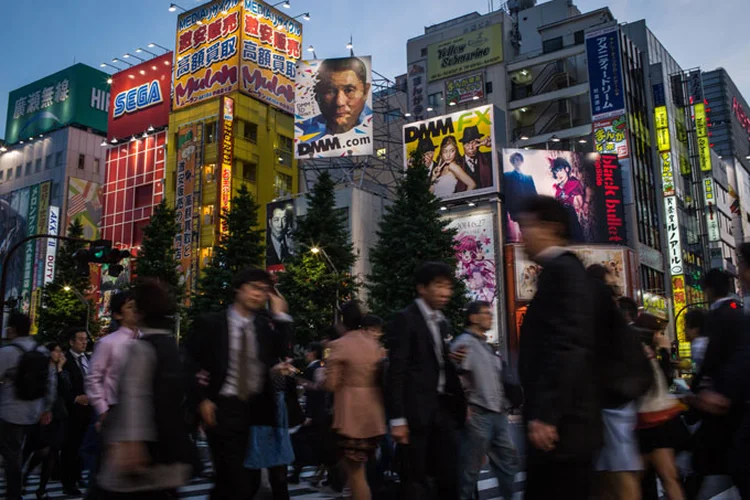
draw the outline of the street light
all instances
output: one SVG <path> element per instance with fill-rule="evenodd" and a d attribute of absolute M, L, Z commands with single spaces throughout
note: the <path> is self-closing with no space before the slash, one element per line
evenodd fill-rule
<path fill-rule="evenodd" d="M 134 66 L 133 65 L 133 64 L 126 61 L 123 61 L 117 58 L 113 58 L 112 61 L 114 63 L 121 63 L 126 64 L 130 67 Z"/>
<path fill-rule="evenodd" d="M 104 68 L 108 66 L 109 67 L 116 69 L 118 72 L 121 71 L 121 68 L 105 62 L 104 62 L 100 64 L 100 67 Z"/>
<path fill-rule="evenodd" d="M 310 251 L 313 255 L 317 255 L 322 254 L 328 264 L 338 276 L 339 272 L 327 253 L 324 249 L 316 245 L 313 246 L 309 247 Z M 336 294 L 334 308 L 334 324 L 338 324 L 339 300 L 339 280 L 337 275 L 335 294 Z"/>
<path fill-rule="evenodd" d="M 147 45 L 150 48 L 158 47 L 166 52 L 168 52 L 171 50 L 163 46 L 153 42 L 152 42 Z"/>
<path fill-rule="evenodd" d="M 557 143 L 561 142 L 561 140 L 557 135 L 553 135 L 550 139 L 551 142 Z"/>
<path fill-rule="evenodd" d="M 312 18 L 311 17 L 308 11 L 306 13 L 293 17 L 293 19 L 297 19 L 301 17 L 306 21 L 308 21 Z"/>
<path fill-rule="evenodd" d="M 274 7 L 274 8 L 278 6 L 283 4 L 283 6 L 286 10 L 287 9 L 291 8 L 291 4 L 290 4 L 289 0 L 284 0 L 286 1 L 279 2 L 271 6 Z"/>
<path fill-rule="evenodd" d="M 135 51 L 135 53 L 139 53 L 144 52 L 149 54 L 152 56 L 156 57 L 157 55 L 157 54 L 139 47 Z"/>
<path fill-rule="evenodd" d="M 317 59 L 317 56 L 314 48 L 313 45 L 310 45 L 307 49 L 307 51 L 312 53 L 314 59 Z"/>
<path fill-rule="evenodd" d="M 129 53 L 125 53 L 123 56 L 123 58 L 128 59 L 126 58 L 133 57 L 141 61 L 141 62 L 145 62 L 145 59 L 141 58 L 141 57 L 133 55 Z"/>
<path fill-rule="evenodd" d="M 182 10 L 183 12 L 187 12 L 187 10 L 179 5 L 174 3 L 171 3 L 168 9 L 170 12 L 174 12 L 178 9 Z"/>
<path fill-rule="evenodd" d="M 85 324 L 86 332 L 89 335 L 89 319 L 91 310 L 91 306 L 90 302 L 86 300 L 84 296 L 74 288 L 66 284 L 62 289 L 66 292 L 72 292 L 78 299 L 82 304 L 86 306 L 87 311 Z"/>

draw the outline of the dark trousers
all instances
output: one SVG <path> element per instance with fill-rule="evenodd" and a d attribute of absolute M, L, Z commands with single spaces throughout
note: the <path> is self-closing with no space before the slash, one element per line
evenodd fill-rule
<path fill-rule="evenodd" d="M 590 496 L 593 477 L 592 461 L 588 460 L 572 461 L 551 461 L 543 463 L 527 463 L 526 484 L 524 500 L 548 500 L 558 498 L 563 498 L 567 500 L 587 500 Z"/>
<path fill-rule="evenodd" d="M 254 472 L 244 467 L 249 438 L 250 424 L 248 404 L 236 398 L 219 398 L 216 402 L 216 426 L 208 429 L 207 434 L 214 467 L 214 486 L 210 499 L 215 500 L 244 500 L 248 498 L 252 489 Z"/>
<path fill-rule="evenodd" d="M 90 423 L 90 419 L 81 415 L 72 415 L 67 421 L 68 426 L 62 448 L 61 459 L 61 466 L 62 484 L 64 489 L 77 489 L 77 484 L 81 477 L 81 473 L 83 469 L 83 459 L 80 453 L 81 446 L 85 435 Z"/>
<path fill-rule="evenodd" d="M 14 424 L 0 420 L 0 455 L 3 459 L 3 463 L 6 481 L 6 495 L 8 500 L 17 500 L 21 499 L 22 484 L 22 448 L 25 437 L 31 426 Z"/>
<path fill-rule="evenodd" d="M 433 497 L 445 500 L 455 500 L 458 496 L 458 447 L 457 424 L 453 415 L 442 403 L 429 426 L 409 429 L 409 444 L 403 448 L 404 454 L 402 496 L 404 500 L 419 500 L 432 498 L 428 482 L 428 477 L 434 477 L 437 484 L 437 494 Z"/>
<path fill-rule="evenodd" d="M 176 490 L 162 490 L 149 492 L 127 493 L 117 493 L 100 490 L 99 491 L 97 496 L 103 500 L 171 500 L 179 498 Z"/>

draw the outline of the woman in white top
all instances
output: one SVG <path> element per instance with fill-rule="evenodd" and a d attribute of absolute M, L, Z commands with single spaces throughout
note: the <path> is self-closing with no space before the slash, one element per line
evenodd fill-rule
<path fill-rule="evenodd" d="M 475 189 L 476 185 L 475 181 L 465 172 L 462 166 L 463 160 L 459 153 L 456 139 L 452 136 L 446 136 L 441 143 L 439 157 L 440 161 L 438 166 L 432 170 L 432 180 L 433 184 L 431 190 L 438 197 L 443 197 L 455 193 L 458 182 L 462 182 L 466 187 L 466 192 Z"/>

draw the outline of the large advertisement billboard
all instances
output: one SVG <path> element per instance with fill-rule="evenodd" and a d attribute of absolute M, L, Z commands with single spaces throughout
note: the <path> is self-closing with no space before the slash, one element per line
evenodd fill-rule
<path fill-rule="evenodd" d="M 421 154 L 432 181 L 431 191 L 438 197 L 445 200 L 457 199 L 497 192 L 497 162 L 494 113 L 491 105 L 479 107 L 404 125 L 403 129 L 404 153 L 407 169 L 412 161 L 412 153 Z"/>
<path fill-rule="evenodd" d="M 83 64 L 79 63 L 30 84 L 10 92 L 8 106 L 6 125 L 6 144 L 11 145 L 74 123 L 103 132 L 107 130 L 107 115 L 109 104 L 108 74 Z"/>
<path fill-rule="evenodd" d="M 373 155 L 373 125 L 371 57 L 365 56 L 319 60 L 300 61 L 295 96 L 295 158 L 316 158 Z"/>
<path fill-rule="evenodd" d="M 526 199 L 536 195 L 544 195 L 556 198 L 570 211 L 573 240 L 579 242 L 625 245 L 626 241 L 622 187 L 622 177 L 619 163 L 615 155 L 600 155 L 596 153 L 582 153 L 563 151 L 503 149 L 503 184 L 506 236 L 508 242 L 520 242 L 522 236 L 518 222 L 520 211 Z"/>
<path fill-rule="evenodd" d="M 122 138 L 141 133 L 151 127 L 159 128 L 168 125 L 169 119 L 173 53 L 169 52 L 162 55 L 112 75 L 110 110 L 107 129 L 108 139 L 117 138 Z"/>
<path fill-rule="evenodd" d="M 223 237 L 229 233 L 228 222 L 223 216 L 227 215 L 231 207 L 232 189 L 232 171 L 234 160 L 234 114 L 235 100 L 226 96 L 222 98 L 221 106 L 220 131 L 220 142 L 221 146 L 219 207 L 220 211 L 217 225 L 219 234 Z"/>
<path fill-rule="evenodd" d="M 97 240 L 99 236 L 102 211 L 102 189 L 100 184 L 75 177 L 70 177 L 68 189 L 68 201 L 66 215 L 67 217 L 65 227 L 67 228 L 70 223 L 77 218 L 80 220 L 83 226 L 83 239 Z"/>
<path fill-rule="evenodd" d="M 428 78 L 430 82 L 451 76 L 475 70 L 489 65 L 503 62 L 503 25 L 498 23 L 460 36 L 433 44 L 427 47 L 428 62 L 427 66 Z"/>
<path fill-rule="evenodd" d="M 267 204 L 266 247 L 266 263 L 267 269 L 271 272 L 277 272 L 284 271 L 284 264 L 293 257 L 295 252 L 292 237 L 295 230 L 295 214 L 294 199 L 289 200 L 282 200 Z"/>
<path fill-rule="evenodd" d="M 625 110 L 625 103 L 620 53 L 619 26 L 612 26 L 606 28 L 587 33 L 585 39 L 592 114 L 592 120 L 598 120 L 619 115 Z"/>
<path fill-rule="evenodd" d="M 202 124 L 194 124 L 183 128 L 177 132 L 177 170 L 175 206 L 176 219 L 179 229 L 175 239 L 175 258 L 180 264 L 186 295 L 190 296 L 193 281 L 197 278 L 193 272 L 197 269 L 198 259 L 193 259 L 193 252 L 195 244 L 193 235 L 197 234 L 200 217 L 200 179 L 196 179 L 200 166 L 202 138 Z"/>

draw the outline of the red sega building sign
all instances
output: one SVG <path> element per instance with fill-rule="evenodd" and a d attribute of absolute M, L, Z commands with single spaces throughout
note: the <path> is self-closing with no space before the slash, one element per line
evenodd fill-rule
<path fill-rule="evenodd" d="M 159 128 L 168 125 L 170 108 L 170 101 L 173 53 L 169 52 L 162 55 L 112 75 L 108 124 L 108 140 L 123 138 L 144 132 L 150 127 Z"/>

